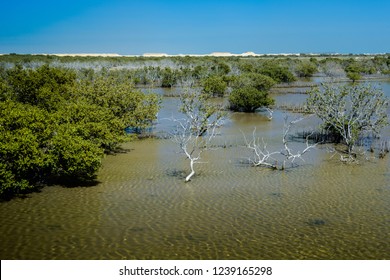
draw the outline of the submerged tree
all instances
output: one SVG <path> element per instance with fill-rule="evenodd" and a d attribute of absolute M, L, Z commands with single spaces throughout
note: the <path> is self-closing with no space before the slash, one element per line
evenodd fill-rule
<path fill-rule="evenodd" d="M 172 140 L 179 146 L 182 151 L 190 161 L 191 172 L 185 179 L 186 182 L 190 181 L 191 177 L 195 174 L 194 164 L 199 162 L 204 151 L 210 148 L 211 141 L 216 135 L 216 130 L 222 126 L 224 114 L 221 110 L 220 106 L 210 103 L 207 96 L 196 91 L 187 90 L 181 97 L 181 104 L 180 111 L 184 114 L 185 118 L 177 119 L 173 118 L 171 119 L 175 124 L 175 128 L 172 134 Z"/>
<path fill-rule="evenodd" d="M 269 89 L 276 83 L 273 79 L 267 76 L 261 74 L 255 73 L 247 73 L 239 76 L 234 79 L 233 84 L 233 90 L 229 96 L 229 100 L 230 108 L 234 111 L 253 112 L 257 109 L 261 107 L 267 107 L 273 104 L 274 100 L 269 96 Z"/>
<path fill-rule="evenodd" d="M 296 79 L 292 73 L 288 70 L 288 68 L 283 66 L 279 64 L 275 61 L 266 61 L 261 67 L 257 69 L 257 73 L 265 75 L 271 77 L 272 79 L 278 83 L 283 83 L 281 82 L 289 83 L 295 81 Z"/>
<path fill-rule="evenodd" d="M 206 94 L 198 92 L 196 89 L 186 89 L 180 98 L 181 105 L 179 109 L 186 117 L 186 118 L 190 123 L 192 133 L 197 136 L 202 136 L 206 134 L 209 130 L 218 125 L 219 125 L 225 114 L 223 113 L 221 105 L 215 104 L 210 101 L 210 96 Z"/>
<path fill-rule="evenodd" d="M 359 80 L 360 80 L 362 76 L 361 74 L 364 70 L 361 65 L 360 65 L 354 60 L 350 61 L 347 61 L 350 63 L 346 66 L 345 71 L 346 73 L 348 78 L 354 83 Z"/>
<path fill-rule="evenodd" d="M 268 92 L 264 91 L 260 91 L 253 87 L 246 87 L 240 88 L 232 91 L 229 97 L 230 108 L 234 111 L 251 112 L 255 112 L 259 108 L 264 107 L 268 107 L 274 103 L 273 99 L 268 96 Z"/>
<path fill-rule="evenodd" d="M 365 135 L 378 135 L 383 127 L 388 124 L 387 110 L 388 106 L 388 101 L 384 96 L 383 91 L 368 84 L 336 86 L 331 84 L 323 84 L 322 86 L 312 89 L 307 100 L 307 105 L 310 111 L 316 114 L 323 122 L 323 127 L 329 134 L 335 134 L 341 138 L 347 147 L 346 152 L 351 160 L 354 153 L 354 149 L 359 138 Z"/>
<path fill-rule="evenodd" d="M 289 136 L 291 127 L 303 119 L 304 118 L 299 118 L 288 122 L 288 116 L 286 116 L 284 120 L 284 125 L 282 141 L 283 143 L 283 148 L 278 151 L 269 151 L 267 142 L 262 138 L 260 139 L 256 134 L 256 127 L 253 131 L 251 140 L 248 140 L 244 134 L 245 145 L 248 149 L 252 151 L 252 155 L 248 159 L 250 163 L 254 166 L 261 166 L 268 167 L 274 169 L 284 169 L 287 163 L 295 164 L 295 159 L 300 159 L 304 161 L 302 157 L 305 154 L 315 147 L 316 147 L 317 143 L 311 144 L 309 142 L 310 135 L 306 137 L 306 144 L 305 148 L 301 151 L 294 151 L 290 146 Z"/>

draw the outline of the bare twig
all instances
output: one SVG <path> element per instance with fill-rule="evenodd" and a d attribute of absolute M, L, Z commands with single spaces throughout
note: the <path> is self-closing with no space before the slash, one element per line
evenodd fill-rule
<path fill-rule="evenodd" d="M 281 152 L 286 158 L 287 160 L 291 160 L 292 163 L 298 158 L 304 161 L 303 157 L 302 159 L 302 155 L 303 155 L 311 149 L 317 146 L 318 143 L 312 144 L 314 145 L 309 145 L 309 139 L 313 132 L 306 136 L 306 148 L 301 152 L 299 151 L 294 154 L 291 149 L 288 145 L 288 135 L 292 125 L 293 125 L 303 120 L 303 118 L 299 118 L 292 121 L 288 122 L 288 117 L 286 116 L 284 120 L 284 125 L 283 142 L 284 148 L 285 150 Z"/>

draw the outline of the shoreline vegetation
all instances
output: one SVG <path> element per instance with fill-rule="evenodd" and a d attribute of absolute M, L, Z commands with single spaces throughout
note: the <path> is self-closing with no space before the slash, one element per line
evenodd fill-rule
<path fill-rule="evenodd" d="M 121 143 L 134 139 L 140 131 L 150 126 L 157 118 L 163 96 L 152 92 L 156 88 L 178 88 L 171 96 L 180 96 L 181 89 L 197 89 L 204 99 L 221 98 L 228 103 L 226 109 L 243 112 L 253 112 L 261 106 L 272 106 L 277 110 L 305 112 L 306 108 L 289 104 L 275 104 L 271 94 L 304 93 L 319 84 L 319 80 L 334 83 L 356 83 L 366 81 L 390 79 L 390 54 L 279 54 L 259 55 L 250 52 L 239 55 L 224 53 L 215 53 L 208 55 L 188 55 L 146 54 L 142 56 L 122 56 L 115 54 L 67 54 L 45 55 L 7 54 L 0 55 L 0 197 L 9 197 L 35 190 L 40 186 L 61 182 L 93 182 L 105 154 L 115 153 Z"/>
<path fill-rule="evenodd" d="M 288 71 L 294 77 L 280 80 L 280 73 L 273 88 L 304 87 L 309 87 L 316 83 L 315 78 L 336 82 L 386 80 L 390 80 L 390 53 L 381 54 L 255 54 L 248 52 L 240 55 L 225 53 L 214 53 L 202 55 L 178 55 L 156 54 L 133 55 L 105 54 L 0 54 L 0 69 L 12 68 L 15 64 L 21 64 L 25 68 L 35 69 L 45 64 L 55 67 L 72 69 L 85 75 L 92 75 L 97 71 L 116 71 L 125 78 L 132 78 L 129 82 L 138 87 L 181 87 L 184 79 L 191 77 L 198 80 L 211 75 L 223 76 L 225 82 L 230 82 L 229 77 L 236 76 L 245 72 L 259 72 L 259 69 L 276 65 L 280 68 L 272 71 L 283 69 Z M 267 68 L 267 73 L 262 73 L 268 75 L 272 74 Z"/>

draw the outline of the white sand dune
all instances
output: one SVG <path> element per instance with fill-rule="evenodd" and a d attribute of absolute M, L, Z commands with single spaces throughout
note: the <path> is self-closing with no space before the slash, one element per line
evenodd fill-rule
<path fill-rule="evenodd" d="M 254 57 L 271 55 L 274 56 L 301 56 L 297 53 L 291 53 L 259 54 L 250 51 L 239 54 L 236 54 L 228 52 L 214 52 L 207 54 L 178 54 L 156 53 L 146 53 L 139 55 L 122 55 L 115 53 L 57 53 L 53 54 L 45 53 L 37 53 L 31 55 L 52 55 L 62 57 L 66 56 L 77 57 L 175 57 L 180 56 L 180 57 L 184 56 L 203 57 L 207 56 L 218 57 L 245 57 L 252 56 Z M 6 54 L 0 54 L 1 56 Z M 309 55 L 314 55 L 313 53 Z"/>
<path fill-rule="evenodd" d="M 87 56 L 94 57 L 119 57 L 122 55 L 110 53 L 80 53 L 78 54 L 51 54 L 53 55 L 58 56 L 62 56 L 85 57 L 89 57 Z"/>

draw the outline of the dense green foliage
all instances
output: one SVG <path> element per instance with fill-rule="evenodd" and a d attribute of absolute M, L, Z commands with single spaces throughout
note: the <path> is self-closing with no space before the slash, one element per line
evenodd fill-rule
<path fill-rule="evenodd" d="M 255 88 L 260 91 L 268 91 L 272 86 L 276 84 L 276 83 L 273 79 L 268 76 L 256 73 L 254 73 L 248 72 L 250 73 L 246 73 L 236 76 L 235 78 L 231 83 L 233 88 L 236 89 L 244 87 L 251 87 Z"/>
<path fill-rule="evenodd" d="M 146 128 L 155 119 L 159 108 L 159 99 L 153 94 L 148 95 L 134 89 L 132 85 L 110 76 L 105 77 L 90 75 L 88 79 L 80 80 L 76 78 L 76 73 L 72 70 L 55 68 L 44 65 L 35 69 L 23 69 L 20 65 L 1 72 L 0 88 L 0 196 L 22 192 L 40 184 L 60 180 L 72 180 L 83 181 L 92 180 L 100 166 L 104 152 L 114 151 L 120 143 L 132 137 L 124 132 L 126 127 Z"/>
<path fill-rule="evenodd" d="M 367 70 L 364 69 L 364 67 L 355 61 L 353 60 L 350 60 L 345 68 L 345 71 L 348 78 L 355 82 L 360 79 L 361 79 L 362 75 L 361 74 L 366 71 L 367 71 L 371 74 L 375 73 L 375 69 Z"/>
<path fill-rule="evenodd" d="M 249 112 L 253 112 L 257 109 L 261 107 L 265 107 L 273 104 L 273 100 L 268 97 L 268 92 L 259 90 L 253 87 L 249 86 L 244 87 L 233 90 L 229 97 L 230 106 L 232 110 L 238 111 Z"/>
<path fill-rule="evenodd" d="M 235 111 L 252 112 L 261 107 L 265 107 L 271 105 L 274 101 L 269 96 L 269 89 L 276 83 L 273 79 L 265 75 L 250 72 L 237 76 L 232 83 L 233 89 L 229 97 L 230 109 Z"/>
<path fill-rule="evenodd" d="M 17 65 L 16 67 L 7 71 L 6 76 L 6 81 L 11 94 L 10 98 L 15 101 L 36 106 L 43 109 L 50 111 L 56 110 L 62 102 L 70 97 L 68 89 L 74 85 L 76 76 L 74 72 L 70 70 L 60 70 L 51 68 L 47 65 L 43 65 L 35 70 L 30 69 L 24 70 L 21 65 Z"/>
<path fill-rule="evenodd" d="M 218 96 L 223 97 L 227 89 L 227 84 L 223 78 L 223 77 L 215 75 L 213 75 L 206 78 L 202 81 L 203 88 L 203 92 L 211 96 Z"/>
<path fill-rule="evenodd" d="M 173 87 L 176 83 L 177 78 L 178 74 L 173 70 L 171 68 L 167 68 L 167 67 L 163 69 L 161 73 L 162 78 L 161 85 L 163 87 Z"/>
<path fill-rule="evenodd" d="M 302 61 L 297 67 L 296 72 L 299 77 L 310 77 L 318 71 L 316 64 L 311 61 Z"/>
<path fill-rule="evenodd" d="M 292 73 L 285 67 L 278 65 L 270 64 L 266 64 L 263 68 L 258 70 L 258 73 L 269 76 L 270 77 L 278 83 L 285 82 L 292 82 L 296 80 L 296 79 Z"/>

